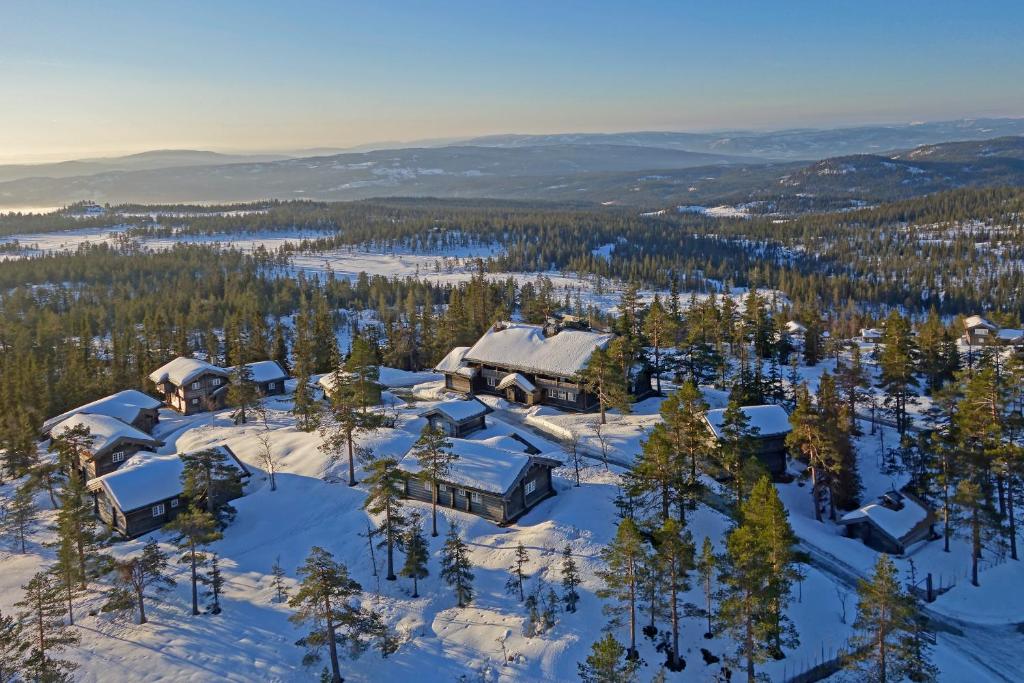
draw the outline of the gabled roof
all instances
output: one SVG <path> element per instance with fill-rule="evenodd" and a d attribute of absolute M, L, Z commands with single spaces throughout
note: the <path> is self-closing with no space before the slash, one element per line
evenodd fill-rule
<path fill-rule="evenodd" d="M 564 329 L 551 336 L 545 336 L 543 326 L 518 323 L 496 323 L 464 355 L 464 360 L 503 367 L 526 372 L 565 377 L 575 376 L 584 370 L 595 350 L 606 347 L 615 335 L 582 330 Z"/>
<path fill-rule="evenodd" d="M 230 374 L 229 370 L 198 359 L 182 357 L 178 357 L 162 366 L 149 375 L 149 379 L 156 384 L 168 382 L 177 386 L 182 386 L 207 373 L 213 374 L 227 378 Z"/>
<path fill-rule="evenodd" d="M 444 401 L 420 413 L 420 417 L 428 417 L 433 414 L 441 414 L 453 422 L 460 423 L 483 415 L 491 411 L 486 405 L 477 399 L 471 398 L 467 400 L 458 400 Z"/>
<path fill-rule="evenodd" d="M 93 491 L 103 488 L 122 512 L 130 512 L 182 494 L 183 490 L 181 478 L 184 471 L 184 463 L 181 458 L 183 454 L 160 455 L 149 453 L 142 453 L 130 459 L 118 470 L 90 480 L 87 484 L 88 490 Z M 213 449 L 221 452 L 239 471 L 241 477 L 250 476 L 244 465 L 227 446 L 218 446 Z"/>
<path fill-rule="evenodd" d="M 288 379 L 289 375 L 276 361 L 270 360 L 247 363 L 246 367 L 250 370 L 253 382 L 262 383 Z"/>
<path fill-rule="evenodd" d="M 749 429 L 757 429 L 756 436 L 761 437 L 772 436 L 789 433 L 791 429 L 788 415 L 782 407 L 775 405 L 760 405 L 758 406 L 744 406 L 739 409 L 747 416 Z M 721 438 L 722 434 L 721 430 L 724 420 L 725 409 L 714 409 L 706 412 L 704 416 L 716 438 Z"/>
<path fill-rule="evenodd" d="M 118 419 L 127 424 L 133 423 L 139 416 L 140 411 L 148 409 L 156 409 L 163 405 L 161 401 L 137 390 L 124 390 L 78 407 L 47 420 L 43 425 L 41 430 L 44 436 L 49 434 L 54 427 L 73 415 L 81 413 L 99 415 L 104 415 Z"/>
<path fill-rule="evenodd" d="M 521 374 L 517 372 L 504 376 L 496 387 L 499 390 L 503 390 L 515 385 L 527 393 L 533 393 L 536 389 L 535 385 L 532 383 Z"/>
<path fill-rule="evenodd" d="M 797 321 L 791 320 L 786 323 L 785 326 L 786 331 L 791 334 L 802 334 L 807 332 L 807 327 Z"/>
<path fill-rule="evenodd" d="M 51 431 L 52 437 L 58 437 L 67 429 L 82 426 L 88 429 L 92 438 L 92 452 L 97 453 L 113 445 L 121 439 L 130 439 L 152 447 L 159 447 L 162 442 L 116 418 L 105 415 L 98 415 L 79 413 L 73 415 L 54 426 Z"/>
<path fill-rule="evenodd" d="M 997 336 L 998 339 L 1005 342 L 1016 342 L 1024 339 L 1024 330 L 1007 328 L 1003 328 L 998 331 Z"/>
<path fill-rule="evenodd" d="M 973 315 L 964 319 L 964 325 L 966 329 L 979 328 L 984 328 L 990 330 L 997 330 L 998 326 L 979 315 Z"/>
<path fill-rule="evenodd" d="M 470 347 L 461 346 L 453 348 L 435 367 L 434 370 L 440 373 L 454 373 L 464 366 L 463 360 Z"/>
<path fill-rule="evenodd" d="M 526 455 L 521 452 L 522 445 L 508 437 L 500 436 L 484 440 L 450 439 L 452 450 L 458 457 L 452 465 L 445 481 L 450 484 L 504 496 L 512 489 L 533 461 L 556 466 L 561 462 L 550 458 Z M 418 474 L 422 467 L 411 449 L 398 464 L 400 469 L 411 474 Z"/>
<path fill-rule="evenodd" d="M 928 521 L 931 513 L 917 498 L 904 493 L 890 492 L 889 496 L 898 499 L 902 505 L 901 509 L 895 509 L 882 504 L 882 500 L 868 504 L 843 516 L 838 523 L 842 525 L 863 521 L 867 521 L 895 541 L 902 544 L 905 538 L 921 524 Z"/>
<path fill-rule="evenodd" d="M 877 328 L 860 328 L 860 334 L 861 338 L 866 339 L 880 339 L 884 336 L 884 332 Z"/>

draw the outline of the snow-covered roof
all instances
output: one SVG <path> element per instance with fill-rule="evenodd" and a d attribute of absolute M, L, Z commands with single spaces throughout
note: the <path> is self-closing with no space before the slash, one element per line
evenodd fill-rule
<path fill-rule="evenodd" d="M 451 449 L 458 457 L 451 467 L 449 475 L 444 479 L 447 483 L 502 495 L 509 491 L 530 463 L 532 457 L 510 449 L 520 445 L 511 446 L 509 437 L 500 436 L 484 440 L 450 439 Z M 422 468 L 413 451 L 409 451 L 399 463 L 399 468 L 411 474 L 418 474 Z"/>
<path fill-rule="evenodd" d="M 928 518 L 930 512 L 911 497 L 905 494 L 898 494 L 903 506 L 898 510 L 887 507 L 879 502 L 871 503 L 844 515 L 840 520 L 840 525 L 867 519 L 894 540 L 900 541 Z"/>
<path fill-rule="evenodd" d="M 968 329 L 979 327 L 985 328 L 991 330 L 995 330 L 999 327 L 979 315 L 973 315 L 964 319 L 964 326 Z"/>
<path fill-rule="evenodd" d="M 161 401 L 139 391 L 133 390 L 124 390 L 70 410 L 46 421 L 42 427 L 42 434 L 47 435 L 57 425 L 73 415 L 81 413 L 110 416 L 130 425 L 137 419 L 141 410 L 158 408 L 162 405 Z"/>
<path fill-rule="evenodd" d="M 502 378 L 497 385 L 497 390 L 503 390 L 508 388 L 514 384 L 527 393 L 532 393 L 537 389 L 529 380 L 519 373 L 512 373 Z"/>
<path fill-rule="evenodd" d="M 182 386 L 204 374 L 209 373 L 224 377 L 230 376 L 229 370 L 198 359 L 182 357 L 178 357 L 164 365 L 150 374 L 149 379 L 157 384 L 168 382 L 178 386 Z"/>
<path fill-rule="evenodd" d="M 474 418 L 486 413 L 490 410 L 485 404 L 474 398 L 466 400 L 453 400 L 440 402 L 431 408 L 421 413 L 420 416 L 423 417 L 435 412 L 439 412 L 449 419 L 454 422 L 460 422 Z"/>
<path fill-rule="evenodd" d="M 460 346 L 452 349 L 436 366 L 434 370 L 441 373 L 453 373 L 458 371 L 463 365 L 463 360 L 470 347 Z"/>
<path fill-rule="evenodd" d="M 185 465 L 177 454 L 161 455 L 147 453 L 138 455 L 128 460 L 122 467 L 115 471 L 89 481 L 87 486 L 91 492 L 103 488 L 122 512 L 129 512 L 182 494 L 181 477 Z"/>
<path fill-rule="evenodd" d="M 268 360 L 245 364 L 250 371 L 254 382 L 261 383 L 288 379 L 288 374 L 276 361 Z"/>
<path fill-rule="evenodd" d="M 1024 330 L 1019 329 L 1003 328 L 998 331 L 997 336 L 999 340 L 1006 342 L 1013 342 L 1022 340 L 1024 337 Z"/>
<path fill-rule="evenodd" d="M 793 334 L 804 334 L 807 330 L 806 326 L 796 321 L 791 320 L 786 323 L 785 328 L 788 333 Z"/>
<path fill-rule="evenodd" d="M 82 426 L 88 429 L 92 438 L 92 450 L 94 454 L 103 450 L 122 439 L 131 439 L 152 446 L 159 446 L 161 442 L 149 435 L 127 424 L 116 418 L 105 415 L 79 413 L 73 415 L 54 426 L 51 432 L 51 436 L 58 437 L 67 429 Z"/>
<path fill-rule="evenodd" d="M 479 371 L 476 367 L 463 366 L 463 367 L 458 368 L 455 372 L 457 375 L 471 379 L 477 375 Z"/>
<path fill-rule="evenodd" d="M 579 374 L 586 366 L 593 352 L 599 348 L 604 348 L 615 336 L 611 334 L 572 329 L 564 329 L 549 337 L 545 336 L 543 326 L 518 323 L 498 323 L 490 328 L 464 355 L 464 360 L 499 366 L 523 371 L 558 376 L 569 377 Z"/>
<path fill-rule="evenodd" d="M 883 331 L 877 328 L 861 328 L 860 333 L 861 338 L 866 339 L 881 339 L 884 335 Z"/>
<path fill-rule="evenodd" d="M 750 430 L 757 429 L 756 436 L 770 436 L 784 434 L 791 431 L 789 416 L 783 408 L 777 405 L 741 406 L 741 411 L 747 416 Z M 724 420 L 725 409 L 714 409 L 705 412 L 705 418 L 717 439 L 722 437 L 721 431 Z"/>
<path fill-rule="evenodd" d="M 118 470 L 90 480 L 86 487 L 91 491 L 95 491 L 102 487 L 106 490 L 122 512 L 129 512 L 182 494 L 182 475 L 184 471 L 182 456 L 200 451 L 194 451 L 189 453 L 160 455 L 151 453 L 141 453 L 130 459 Z M 227 446 L 217 446 L 212 449 L 222 453 L 228 462 L 238 470 L 243 477 L 250 473 Z"/>

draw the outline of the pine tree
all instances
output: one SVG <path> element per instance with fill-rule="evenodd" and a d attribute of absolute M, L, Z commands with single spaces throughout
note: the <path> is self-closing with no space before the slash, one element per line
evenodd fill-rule
<path fill-rule="evenodd" d="M 79 587 L 84 590 L 89 577 L 97 575 L 104 558 L 99 552 L 100 538 L 96 529 L 96 519 L 93 513 L 93 504 L 81 479 L 77 477 L 72 477 L 62 492 L 62 506 L 57 514 L 58 545 L 63 547 L 68 559 L 74 558 L 78 565 L 73 575 L 78 579 Z"/>
<path fill-rule="evenodd" d="M 457 527 L 453 524 L 449 528 L 442 550 L 440 576 L 445 583 L 452 587 L 455 592 L 459 608 L 465 607 L 472 601 L 474 593 L 472 584 L 474 575 L 468 547 L 459 535 Z"/>
<path fill-rule="evenodd" d="M 393 554 L 395 546 L 402 546 L 407 521 L 402 512 L 402 500 L 406 475 L 398 467 L 397 461 L 392 458 L 383 458 L 373 461 L 369 466 L 366 482 L 369 486 L 368 494 L 362 507 L 372 515 L 384 515 L 376 531 L 382 540 L 377 546 L 386 548 L 387 566 L 386 580 L 395 581 Z"/>
<path fill-rule="evenodd" d="M 643 321 L 643 334 L 654 349 L 654 366 L 656 386 L 656 391 L 661 395 L 661 374 L 662 370 L 661 353 L 664 348 L 673 344 L 676 336 L 675 321 L 662 304 L 657 293 Z"/>
<path fill-rule="evenodd" d="M 562 600 L 566 612 L 575 613 L 580 598 L 577 589 L 581 582 L 578 568 L 572 553 L 570 545 L 567 543 L 562 551 L 561 579 L 563 590 Z"/>
<path fill-rule="evenodd" d="M 811 480 L 810 492 L 816 520 L 822 521 L 821 504 L 831 479 L 837 473 L 839 457 L 833 440 L 829 438 L 828 426 L 824 424 L 822 417 L 812 402 L 806 385 L 802 385 L 797 393 L 796 408 L 790 416 L 791 431 L 786 435 L 786 447 L 806 461 Z"/>
<path fill-rule="evenodd" d="M 851 642 L 853 649 L 849 659 L 849 666 L 857 670 L 864 680 L 882 683 L 906 679 L 923 682 L 936 680 L 936 671 L 927 660 L 927 651 L 915 638 L 920 627 L 917 621 L 914 601 L 901 587 L 895 566 L 886 554 L 881 554 L 870 579 L 859 580 L 857 616 L 854 624 L 855 634 Z"/>
<path fill-rule="evenodd" d="M 635 683 L 637 675 L 638 661 L 631 657 L 629 653 L 614 637 L 611 633 L 606 633 L 604 637 L 593 644 L 591 651 L 585 662 L 577 664 L 580 678 L 583 683 Z"/>
<path fill-rule="evenodd" d="M 107 603 L 103 607 L 103 611 L 138 609 L 138 624 L 148 623 L 145 608 L 146 593 L 151 590 L 158 593 L 165 592 L 177 584 L 169 573 L 169 560 L 166 554 L 162 552 L 155 540 L 149 540 L 140 555 L 123 560 L 117 560 L 114 565 L 119 582 L 113 586 L 109 594 Z"/>
<path fill-rule="evenodd" d="M 836 370 L 836 382 L 845 403 L 847 412 L 851 421 L 851 433 L 855 435 L 860 434 L 857 424 L 857 408 L 865 396 L 868 380 L 861 361 L 860 347 L 855 345 L 851 347 L 851 359 L 849 363 L 838 363 Z"/>
<path fill-rule="evenodd" d="M 617 366 L 610 350 L 598 348 L 591 356 L 586 367 L 582 373 L 581 378 L 584 388 L 598 397 L 600 420 L 601 424 L 606 424 L 606 410 L 616 408 L 623 412 L 629 412 L 629 396 L 624 374 L 621 368 Z"/>
<path fill-rule="evenodd" d="M 694 506 L 703 489 L 701 478 L 706 469 L 706 463 L 712 451 L 712 442 L 702 416 L 709 409 L 697 385 L 690 381 L 685 382 L 661 404 L 660 413 L 665 426 L 665 436 L 672 448 L 677 476 L 674 484 L 679 522 L 685 522 L 685 508 Z"/>
<path fill-rule="evenodd" d="M 524 582 L 526 578 L 524 567 L 529 563 L 530 559 L 528 552 L 523 544 L 520 541 L 517 545 L 513 562 L 508 571 L 510 576 L 506 583 L 506 592 L 512 595 L 518 594 L 520 602 L 525 599 L 524 590 Z"/>
<path fill-rule="evenodd" d="M 179 564 L 189 565 L 191 578 L 192 615 L 199 615 L 198 598 L 199 568 L 206 565 L 207 557 L 203 550 L 206 545 L 222 538 L 222 534 L 217 530 L 217 522 L 210 512 L 191 506 L 187 511 L 180 514 L 164 528 L 168 531 L 176 535 L 175 541 L 177 548 L 184 553 L 179 559 Z"/>
<path fill-rule="evenodd" d="M 741 409 L 740 405 L 734 401 L 730 401 L 725 410 L 717 444 L 717 458 L 722 467 L 732 477 L 734 502 L 737 507 L 741 505 L 748 487 L 745 475 L 747 470 L 745 466 L 753 456 L 755 446 L 754 441 L 758 428 L 750 426 L 749 419 Z"/>
<path fill-rule="evenodd" d="M 660 565 L 664 578 L 663 595 L 668 594 L 672 641 L 672 649 L 669 657 L 668 668 L 673 671 L 681 671 L 684 665 L 680 655 L 679 640 L 681 609 L 679 602 L 681 595 L 689 590 L 688 574 L 694 567 L 694 545 L 690 533 L 684 530 L 676 520 L 670 518 L 666 520 L 656 535 L 657 548 L 655 562 Z"/>
<path fill-rule="evenodd" d="M 299 626 L 307 624 L 311 626 L 310 632 L 297 643 L 307 649 L 303 664 L 308 665 L 320 660 L 320 651 L 325 645 L 329 653 L 333 683 L 341 683 L 338 645 L 346 646 L 351 657 L 357 656 L 367 647 L 367 639 L 373 636 L 374 621 L 370 614 L 353 604 L 352 599 L 360 595 L 362 590 L 361 585 L 351 578 L 345 565 L 336 561 L 330 552 L 314 545 L 303 564 L 296 570 L 300 581 L 298 590 L 289 600 L 289 605 L 297 611 L 288 620 Z"/>
<path fill-rule="evenodd" d="M 222 527 L 233 517 L 234 508 L 227 502 L 241 495 L 242 487 L 237 470 L 229 456 L 219 449 L 212 448 L 180 456 L 184 465 L 182 475 L 183 495 L 194 506 L 202 505 Z"/>
<path fill-rule="evenodd" d="M 286 573 L 280 563 L 280 559 L 278 556 L 272 566 L 272 576 L 271 585 L 274 590 L 275 596 L 275 602 L 282 603 L 288 598 L 288 592 L 285 580 Z"/>
<path fill-rule="evenodd" d="M 22 669 L 27 650 L 30 646 L 24 636 L 22 623 L 11 616 L 6 616 L 0 611 L 0 683 L 18 683 L 22 680 L 19 673 Z"/>
<path fill-rule="evenodd" d="M 212 553 L 210 557 L 209 564 L 210 568 L 208 573 L 200 579 L 208 588 L 206 595 L 211 600 L 209 609 L 210 613 L 216 615 L 221 613 L 220 597 L 223 592 L 223 588 L 225 584 L 225 580 L 219 566 L 219 561 L 217 553 Z"/>
<path fill-rule="evenodd" d="M 17 617 L 25 627 L 25 633 L 29 643 L 29 653 L 23 664 L 25 671 L 34 681 L 70 681 L 72 673 L 77 667 L 75 663 L 55 658 L 62 650 L 78 645 L 80 639 L 77 633 L 63 622 L 64 607 L 59 588 L 47 572 L 39 572 L 23 587 L 24 597 L 14 605 L 23 609 Z"/>
<path fill-rule="evenodd" d="M 605 612 L 611 614 L 617 619 L 623 614 L 628 614 L 629 637 L 629 657 L 636 657 L 636 609 L 638 586 L 642 566 L 647 560 L 647 550 L 639 529 L 633 520 L 627 517 L 620 522 L 614 539 L 601 553 L 606 566 L 598 574 L 605 586 L 597 592 L 599 597 L 614 600 L 613 604 L 604 606 Z"/>
<path fill-rule="evenodd" d="M 259 389 L 254 381 L 251 367 L 241 362 L 232 369 L 227 395 L 227 403 L 236 409 L 232 416 L 235 424 L 245 424 L 248 420 L 248 414 L 260 400 Z"/>
<path fill-rule="evenodd" d="M 897 431 L 901 434 L 905 433 L 909 425 L 906 406 L 914 400 L 912 390 L 918 383 L 914 373 L 915 369 L 917 350 L 908 321 L 894 310 L 887 318 L 882 343 L 882 351 L 879 357 L 880 377 L 879 385 L 885 394 L 885 402 L 895 420 Z"/>
<path fill-rule="evenodd" d="M 713 628 L 714 612 L 713 613 L 714 578 L 718 560 L 714 552 L 714 547 L 710 538 L 706 536 L 703 542 L 700 554 L 696 562 L 696 566 L 705 600 L 704 610 L 707 621 L 707 630 L 704 635 L 707 640 L 714 636 Z"/>
<path fill-rule="evenodd" d="M 445 480 L 458 457 L 452 450 L 452 444 L 447 438 L 443 431 L 435 428 L 428 424 L 424 428 L 419 438 L 413 447 L 412 454 L 416 459 L 420 467 L 419 477 L 432 489 L 432 507 L 431 511 L 432 527 L 431 537 L 437 537 L 437 501 L 439 485 Z"/>
<path fill-rule="evenodd" d="M 352 375 L 352 390 L 356 404 L 360 407 L 361 412 L 366 413 L 368 406 L 379 402 L 380 391 L 377 384 L 380 372 L 376 357 L 376 353 L 371 344 L 360 336 L 357 336 L 353 338 L 349 356 L 345 363 L 345 370 Z"/>
<path fill-rule="evenodd" d="M 294 364 L 294 374 L 297 380 L 292 413 L 298 417 L 300 428 L 306 431 L 314 430 L 319 422 L 320 405 L 313 396 L 310 384 L 313 376 L 316 372 L 310 315 L 307 299 L 303 296 L 300 302 L 300 310 L 295 319 L 294 329 L 295 339 L 293 348 Z"/>
<path fill-rule="evenodd" d="M 69 524 L 66 516 L 58 526 L 58 540 L 56 544 L 56 563 L 49 569 L 53 579 L 54 589 L 61 595 L 66 605 L 69 625 L 74 625 L 74 600 L 84 593 L 84 586 L 88 580 L 82 574 L 82 569 L 76 541 L 76 531 Z M 61 510 L 68 510 L 67 506 Z"/>
<path fill-rule="evenodd" d="M 37 524 L 39 512 L 34 502 L 34 487 L 26 483 L 18 487 L 13 497 L 0 512 L 0 533 L 4 538 L 12 540 L 22 554 L 27 552 L 27 540 Z"/>
<path fill-rule="evenodd" d="M 275 323 L 273 340 L 271 346 L 270 359 L 275 361 L 288 373 L 291 367 L 289 360 L 289 354 L 285 328 L 279 319 Z"/>
<path fill-rule="evenodd" d="M 343 370 L 339 364 L 332 376 L 332 384 L 328 395 L 331 407 L 331 422 L 321 428 L 321 434 L 324 440 L 321 449 L 328 453 L 332 460 L 337 460 L 343 451 L 347 453 L 349 476 L 349 486 L 355 486 L 357 482 L 355 476 L 355 440 L 358 435 L 371 432 L 380 425 L 379 415 L 360 412 L 353 376 Z"/>
<path fill-rule="evenodd" d="M 428 566 L 429 554 L 429 547 L 423 533 L 420 514 L 414 512 L 411 517 L 410 522 L 405 531 L 404 547 L 405 553 L 405 561 L 399 572 L 400 575 L 414 580 L 412 598 L 418 598 L 418 581 L 426 578 L 429 574 Z"/>
<path fill-rule="evenodd" d="M 59 461 L 63 470 L 73 479 L 81 479 L 84 486 L 83 466 L 93 447 L 93 438 L 88 427 L 79 424 L 72 427 L 66 427 L 57 435 L 52 438 L 52 449 L 57 452 Z"/>

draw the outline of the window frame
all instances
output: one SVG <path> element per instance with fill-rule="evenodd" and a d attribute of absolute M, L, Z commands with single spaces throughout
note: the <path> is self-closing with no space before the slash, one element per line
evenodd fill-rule
<path fill-rule="evenodd" d="M 529 496 L 536 492 L 537 484 L 535 479 L 532 479 L 524 483 L 524 495 Z"/>
<path fill-rule="evenodd" d="M 166 512 L 166 507 L 164 503 L 159 503 L 152 506 L 151 509 L 152 517 L 158 517 L 163 516 Z"/>
<path fill-rule="evenodd" d="M 126 452 L 123 450 L 119 450 L 111 453 L 111 463 L 123 463 L 126 459 Z"/>

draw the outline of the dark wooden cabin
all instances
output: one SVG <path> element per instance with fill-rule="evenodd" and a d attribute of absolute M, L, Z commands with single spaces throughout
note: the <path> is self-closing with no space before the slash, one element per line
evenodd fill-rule
<path fill-rule="evenodd" d="M 285 382 L 290 377 L 278 362 L 271 360 L 265 360 L 247 364 L 252 380 L 261 396 L 269 396 L 283 394 L 285 390 Z"/>
<path fill-rule="evenodd" d="M 788 414 L 781 406 L 773 405 L 759 405 L 741 407 L 748 420 L 748 428 L 753 431 L 756 444 L 756 456 L 774 479 L 779 479 L 786 472 L 788 451 L 785 442 L 786 436 L 791 430 Z M 724 419 L 725 409 L 708 410 L 704 415 L 705 422 L 714 438 L 719 439 L 722 435 L 721 431 Z"/>
<path fill-rule="evenodd" d="M 79 413 L 70 417 L 52 428 L 51 436 L 58 437 L 66 430 L 76 427 L 83 427 L 88 430 L 93 446 L 88 452 L 83 454 L 78 465 L 79 470 L 85 480 L 100 476 L 116 470 L 140 451 L 150 451 L 162 445 L 162 442 L 145 433 L 110 416 Z"/>
<path fill-rule="evenodd" d="M 167 405 L 181 413 L 186 415 L 224 408 L 230 371 L 201 360 L 183 357 L 178 357 L 151 373 L 149 377 Z"/>
<path fill-rule="evenodd" d="M 159 419 L 159 412 L 162 402 L 142 392 L 134 390 L 124 390 L 70 410 L 44 422 L 40 433 L 43 438 L 50 437 L 54 428 L 75 414 L 104 415 L 118 420 L 148 434 L 152 432 Z"/>
<path fill-rule="evenodd" d="M 844 515 L 838 522 L 848 537 L 861 539 L 866 545 L 880 552 L 896 555 L 903 555 L 912 544 L 937 537 L 933 527 L 935 520 L 934 514 L 927 504 L 909 492 L 892 490 L 881 496 L 876 501 Z"/>
<path fill-rule="evenodd" d="M 551 471 L 562 463 L 558 460 L 538 455 L 529 455 L 513 449 L 522 445 L 512 439 L 498 437 L 483 441 L 451 440 L 453 452 L 459 455 L 445 481 L 439 484 L 437 491 L 438 505 L 477 515 L 501 525 L 510 524 L 546 498 L 555 495 Z M 420 464 L 411 450 L 398 465 L 406 474 L 405 493 L 407 497 L 426 502 L 432 501 L 432 485 L 419 477 Z"/>
<path fill-rule="evenodd" d="M 486 415 L 491 409 L 475 398 L 465 400 L 443 401 L 420 413 L 420 417 L 426 418 L 433 428 L 439 429 L 448 436 L 462 438 L 476 431 L 486 428 Z"/>

